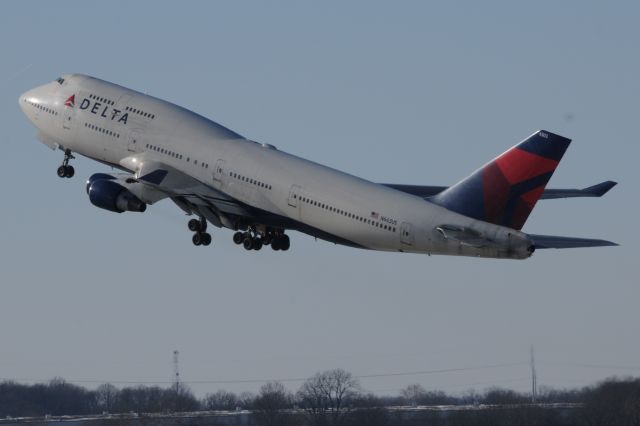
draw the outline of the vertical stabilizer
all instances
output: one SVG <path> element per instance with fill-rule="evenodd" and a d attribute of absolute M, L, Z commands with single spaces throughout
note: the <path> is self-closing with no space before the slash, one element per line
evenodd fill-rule
<path fill-rule="evenodd" d="M 429 201 L 461 214 L 492 223 L 520 230 L 523 226 L 549 181 L 571 141 L 567 138 L 542 130 L 535 133 L 484 166 L 465 179 L 433 197 Z"/>

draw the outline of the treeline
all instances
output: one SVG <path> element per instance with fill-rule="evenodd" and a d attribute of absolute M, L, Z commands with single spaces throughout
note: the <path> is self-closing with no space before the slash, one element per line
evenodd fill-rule
<path fill-rule="evenodd" d="M 640 379 L 610 379 L 595 386 L 572 390 L 544 390 L 538 396 L 537 403 L 581 403 L 580 408 L 552 409 L 531 405 L 531 395 L 496 388 L 481 392 L 469 391 L 455 396 L 439 391 L 428 391 L 418 384 L 409 385 L 397 395 L 381 397 L 365 392 L 355 377 L 343 370 L 337 369 L 318 373 L 304 382 L 294 394 L 280 382 L 270 382 L 263 385 L 257 393 L 236 393 L 220 390 L 198 400 L 184 384 L 177 387 L 140 386 L 119 388 L 106 383 L 93 390 L 58 379 L 42 384 L 26 385 L 8 381 L 0 383 L 0 418 L 53 415 L 85 415 L 109 413 L 168 413 L 206 410 L 221 411 L 251 410 L 252 424 L 285 426 L 290 425 L 331 426 L 367 425 L 372 426 L 451 425 L 481 424 L 612 425 L 640 424 Z M 457 411 L 387 410 L 388 406 L 470 405 L 478 409 Z M 482 410 L 483 406 L 501 406 Z"/>

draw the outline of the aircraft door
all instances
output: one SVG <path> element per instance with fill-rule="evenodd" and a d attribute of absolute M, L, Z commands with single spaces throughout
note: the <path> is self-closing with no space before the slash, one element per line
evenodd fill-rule
<path fill-rule="evenodd" d="M 218 159 L 215 165 L 214 171 L 213 174 L 213 179 L 214 183 L 218 183 L 218 184 L 222 185 L 223 181 L 224 169 L 225 161 L 222 159 Z"/>
<path fill-rule="evenodd" d="M 404 222 L 401 224 L 400 231 L 400 237 L 401 243 L 405 244 L 410 246 L 413 245 L 414 240 L 414 236 L 412 230 L 412 226 L 410 223 Z"/>
<path fill-rule="evenodd" d="M 296 219 L 301 219 L 301 207 L 300 198 L 302 191 L 301 187 L 297 185 L 292 185 L 290 191 L 288 199 L 288 205 L 296 210 L 291 216 Z"/>
<path fill-rule="evenodd" d="M 299 205 L 299 201 L 300 187 L 296 185 L 292 185 L 291 189 L 290 190 L 288 201 L 289 206 L 293 207 L 297 207 Z"/>
<path fill-rule="evenodd" d="M 132 129 L 129 133 L 127 143 L 127 150 L 131 152 L 138 152 L 138 149 L 141 144 L 140 143 L 140 132 L 136 129 Z"/>
<path fill-rule="evenodd" d="M 67 130 L 71 130 L 72 128 L 73 123 L 76 109 L 75 106 L 65 106 L 64 110 L 63 119 L 62 126 L 63 124 L 63 129 Z"/>

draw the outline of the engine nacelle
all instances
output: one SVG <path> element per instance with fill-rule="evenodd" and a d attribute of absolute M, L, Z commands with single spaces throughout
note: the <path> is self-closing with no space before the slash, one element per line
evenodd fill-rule
<path fill-rule="evenodd" d="M 86 184 L 86 190 L 87 194 L 89 194 L 89 190 L 91 185 L 94 181 L 102 179 L 110 180 L 114 180 L 117 178 L 113 176 L 105 173 L 96 173 L 92 175 L 91 175 L 87 181 Z"/>
<path fill-rule="evenodd" d="M 121 213 L 125 211 L 142 212 L 146 211 L 146 204 L 138 198 L 126 188 L 115 181 L 113 176 L 105 174 L 93 174 L 88 181 L 86 189 L 91 203 L 97 207 L 111 211 Z"/>

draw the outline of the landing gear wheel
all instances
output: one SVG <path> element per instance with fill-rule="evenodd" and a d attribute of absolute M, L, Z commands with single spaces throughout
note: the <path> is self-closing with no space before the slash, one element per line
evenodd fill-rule
<path fill-rule="evenodd" d="M 74 176 L 75 172 L 73 166 L 69 166 L 61 165 L 57 170 L 57 175 L 62 178 L 70 178 Z"/>
<path fill-rule="evenodd" d="M 277 251 L 279 251 L 281 248 L 281 244 L 280 246 L 281 241 L 280 238 L 276 237 L 275 236 L 271 242 L 271 246 L 272 250 Z"/>
<path fill-rule="evenodd" d="M 74 157 L 69 149 L 66 149 L 62 165 L 57 169 L 57 175 L 62 178 L 70 178 L 74 176 L 75 172 L 74 168 L 69 165 L 69 161 L 76 157 Z"/>
<path fill-rule="evenodd" d="M 253 239 L 250 237 L 246 237 L 243 242 L 243 245 L 246 250 L 248 250 L 248 251 L 253 249 Z"/>
<path fill-rule="evenodd" d="M 212 240 L 212 238 L 211 234 L 207 233 L 202 233 L 201 236 L 201 243 L 203 246 L 207 246 L 211 244 Z"/>
<path fill-rule="evenodd" d="M 198 233 L 195 233 L 192 238 L 192 241 L 195 246 L 199 246 L 202 245 L 202 234 Z"/>
<path fill-rule="evenodd" d="M 238 245 L 243 243 L 244 239 L 245 238 L 243 233 L 241 232 L 235 232 L 233 236 L 233 242 Z"/>
<path fill-rule="evenodd" d="M 263 244 L 263 242 L 261 238 L 257 238 L 253 240 L 253 249 L 257 251 L 258 251 L 262 248 Z"/>
<path fill-rule="evenodd" d="M 201 231 L 201 221 L 197 219 L 190 219 L 188 223 L 188 229 L 193 232 L 197 232 Z"/>
<path fill-rule="evenodd" d="M 281 250 L 286 251 L 290 248 L 290 240 L 288 236 L 289 235 L 283 234 L 281 238 L 280 245 L 281 243 Z"/>

